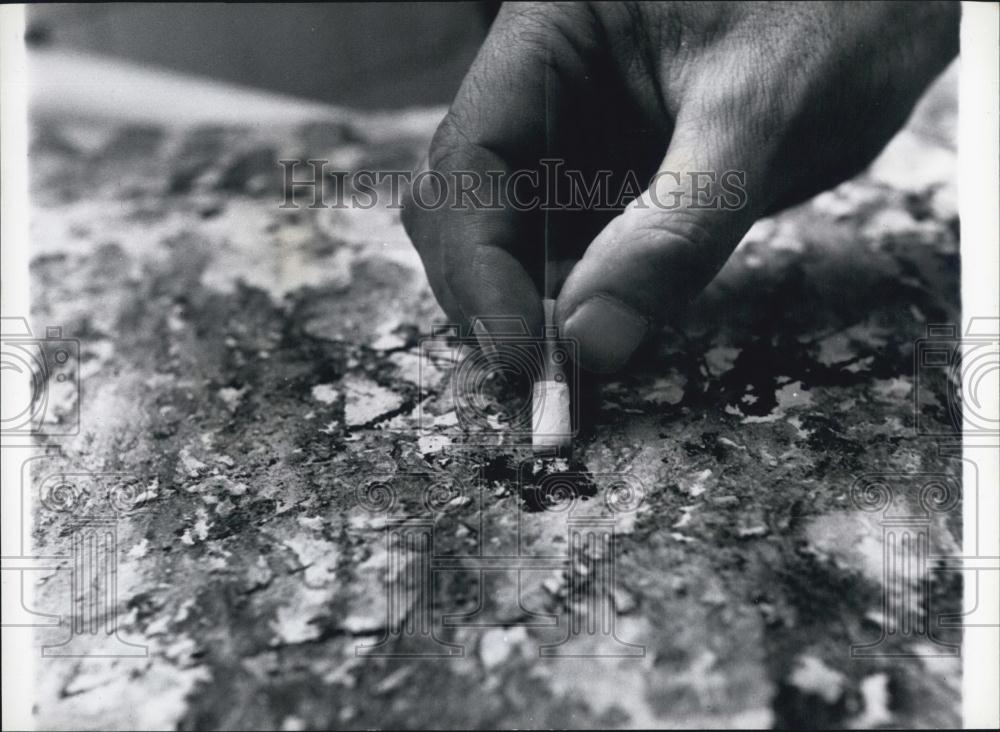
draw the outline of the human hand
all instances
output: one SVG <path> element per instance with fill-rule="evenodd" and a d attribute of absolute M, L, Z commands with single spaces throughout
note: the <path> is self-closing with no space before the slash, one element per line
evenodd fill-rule
<path fill-rule="evenodd" d="M 534 334 L 541 331 L 546 237 L 559 291 L 555 313 L 561 336 L 577 340 L 581 365 L 603 373 L 619 369 L 657 323 L 668 319 L 707 285 L 757 218 L 808 198 L 858 173 L 873 159 L 904 122 L 924 89 L 958 51 L 958 3 L 860 2 L 778 3 L 716 2 L 505 4 L 430 146 L 427 166 L 443 177 L 423 176 L 404 206 L 403 222 L 423 261 L 432 289 L 445 312 L 458 321 L 500 316 L 522 318 Z M 612 198 L 633 178 L 652 185 L 622 211 L 582 206 L 551 210 L 510 204 L 523 186 L 496 194 L 495 180 L 521 170 L 539 170 L 545 158 L 559 160 L 591 182 L 607 170 Z M 458 182 L 465 171 L 480 177 L 466 192 L 498 206 L 422 206 L 414 202 L 436 200 L 435 181 Z"/>

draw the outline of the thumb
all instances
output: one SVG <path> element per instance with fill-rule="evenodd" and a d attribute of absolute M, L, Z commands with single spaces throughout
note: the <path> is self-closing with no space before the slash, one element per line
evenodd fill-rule
<path fill-rule="evenodd" d="M 710 140 L 720 140 L 696 120 L 679 120 L 668 151 L 650 187 L 599 233 L 567 277 L 556 303 L 556 320 L 564 337 L 576 339 L 581 365 L 590 371 L 613 372 L 623 366 L 656 322 L 665 319 L 701 291 L 716 274 L 764 207 L 749 185 L 759 178 L 760 162 L 751 160 L 750 147 L 735 140 L 713 144 Z"/>

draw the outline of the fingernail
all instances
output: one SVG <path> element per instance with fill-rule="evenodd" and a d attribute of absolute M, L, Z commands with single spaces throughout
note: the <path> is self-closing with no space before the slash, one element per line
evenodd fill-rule
<path fill-rule="evenodd" d="M 566 337 L 576 340 L 578 346 L 581 365 L 588 370 L 603 373 L 615 371 L 623 366 L 642 341 L 649 327 L 649 321 L 625 303 L 606 295 L 597 295 L 586 300 L 572 312 L 565 325 Z"/>

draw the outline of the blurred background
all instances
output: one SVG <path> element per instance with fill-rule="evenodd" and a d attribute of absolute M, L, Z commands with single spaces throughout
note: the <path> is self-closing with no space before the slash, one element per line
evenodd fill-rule
<path fill-rule="evenodd" d="M 28 7 L 26 38 L 31 49 L 47 61 L 41 74 L 47 79 L 60 76 L 60 61 L 73 59 L 78 72 L 86 68 L 90 82 L 106 73 L 111 84 L 115 73 L 104 61 L 191 75 L 318 102 L 362 109 L 388 109 L 449 103 L 499 7 L 499 2 L 386 3 L 260 3 L 246 4 L 154 3 L 36 4 Z"/>

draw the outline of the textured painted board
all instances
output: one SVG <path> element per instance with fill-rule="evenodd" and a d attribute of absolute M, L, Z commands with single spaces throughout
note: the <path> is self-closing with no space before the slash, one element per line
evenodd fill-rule
<path fill-rule="evenodd" d="M 39 728 L 221 728 L 877 725 L 956 726 L 960 720 L 959 632 L 935 621 L 959 609 L 960 577 L 922 564 L 906 582 L 887 574 L 902 545 L 886 542 L 888 515 L 917 516 L 911 531 L 931 554 L 955 553 L 961 532 L 957 488 L 962 469 L 915 428 L 914 403 L 925 427 L 947 429 L 951 392 L 944 378 L 914 378 L 914 349 L 929 324 L 959 321 L 959 259 L 954 177 L 955 78 L 951 72 L 870 172 L 794 210 L 756 225 L 713 286 L 624 376 L 584 384 L 574 462 L 562 474 L 539 469 L 509 413 L 486 407 L 470 434 L 462 396 L 451 389 L 449 362 L 464 353 L 454 342 L 421 340 L 440 316 L 394 210 L 282 210 L 278 158 L 329 158 L 338 169 L 411 167 L 426 147 L 436 115 L 353 117 L 287 129 L 114 127 L 49 118 L 36 121 L 32 155 L 32 285 L 34 326 L 58 325 L 80 344 L 80 432 L 61 441 L 65 455 L 37 460 L 32 491 L 43 492 L 51 475 L 98 470 L 91 490 L 38 504 L 33 550 L 60 557 L 48 571 L 30 573 L 38 611 L 71 615 L 74 517 L 102 511 L 109 493 L 121 499 L 116 521 L 117 598 L 111 658 L 51 657 L 38 663 Z M 38 629 L 37 644 L 93 648 L 65 627 Z M 929 475 L 950 491 L 951 505 L 919 501 Z M 877 644 L 892 618 L 914 623 Z M 68 409 L 72 392 L 50 407 Z"/>

